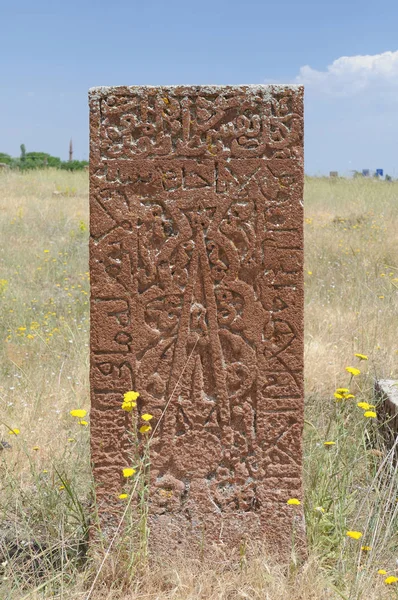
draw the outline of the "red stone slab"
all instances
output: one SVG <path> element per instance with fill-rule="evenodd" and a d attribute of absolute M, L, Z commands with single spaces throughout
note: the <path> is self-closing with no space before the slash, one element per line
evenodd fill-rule
<path fill-rule="evenodd" d="M 153 415 L 149 517 L 151 548 L 168 551 L 179 544 L 195 551 L 206 541 L 239 547 L 243 540 L 266 540 L 281 554 L 289 552 L 293 536 L 304 547 L 302 506 L 287 506 L 288 498 L 302 498 L 303 356 L 303 89 L 298 86 L 262 86 L 124 87 L 90 89 L 91 333 L 92 454 L 100 517 L 105 528 L 114 526 L 120 513 L 118 496 L 123 486 L 122 468 L 131 464 L 132 443 L 128 431 L 137 426 L 131 416 L 120 409 L 124 391 L 139 390 L 138 416 L 146 411 Z"/>

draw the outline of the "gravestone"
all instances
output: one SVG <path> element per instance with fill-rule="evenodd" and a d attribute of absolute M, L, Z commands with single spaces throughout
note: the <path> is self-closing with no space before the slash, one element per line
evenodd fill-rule
<path fill-rule="evenodd" d="M 91 445 L 99 513 L 105 531 L 111 531 L 122 511 L 118 496 L 124 484 L 121 468 L 132 465 L 130 429 L 143 447 L 145 436 L 137 431 L 142 413 L 152 413 L 149 519 L 151 548 L 167 552 L 176 547 L 198 548 L 209 541 L 236 548 L 246 540 L 265 540 L 277 552 L 288 553 L 293 539 L 304 547 L 302 505 L 286 504 L 290 498 L 302 499 L 303 359 L 303 88 L 299 86 L 262 85 L 256 86 L 192 86 L 95 88 L 90 90 L 91 320 Z M 124 391 L 140 392 L 134 414 L 121 410 Z"/>
<path fill-rule="evenodd" d="M 378 417 L 381 424 L 381 432 L 384 438 L 387 448 L 394 451 L 395 456 L 398 457 L 398 380 L 384 379 L 375 380 L 375 395 L 380 399 L 380 403 L 377 408 Z"/>

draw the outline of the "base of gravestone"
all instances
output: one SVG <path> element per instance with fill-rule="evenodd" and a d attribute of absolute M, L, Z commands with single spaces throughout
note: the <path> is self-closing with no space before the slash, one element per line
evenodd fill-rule
<path fill-rule="evenodd" d="M 281 520 L 287 525 L 286 537 L 275 536 L 271 526 L 265 529 L 253 518 L 244 518 L 239 514 L 218 519 L 210 518 L 204 523 L 188 524 L 182 518 L 166 516 L 157 518 L 152 516 L 148 522 L 150 534 L 148 549 L 160 556 L 182 552 L 185 557 L 198 558 L 204 553 L 216 555 L 226 553 L 226 560 L 233 562 L 238 561 L 242 554 L 253 553 L 253 548 L 261 544 L 282 562 L 289 561 L 293 554 L 305 559 L 306 553 L 305 526 L 303 517 L 301 513 L 294 515 L 289 518 L 284 514 Z M 269 519 L 270 523 L 277 518 L 274 508 L 270 512 Z M 213 534 L 218 530 L 218 535 Z"/>
<path fill-rule="evenodd" d="M 191 482 L 193 490 L 192 499 L 182 511 L 178 510 L 173 513 L 170 509 L 170 503 L 173 499 L 169 492 L 165 498 L 163 509 L 159 509 L 159 502 L 152 503 L 150 496 L 145 504 L 141 503 L 138 493 L 124 503 L 114 501 L 99 505 L 89 533 L 91 545 L 106 551 L 111 547 L 116 548 L 121 544 L 127 543 L 132 552 L 160 558 L 180 555 L 194 559 L 200 559 L 202 555 L 226 556 L 221 560 L 232 563 L 240 560 L 243 554 L 255 555 L 260 546 L 268 550 L 271 556 L 284 563 L 290 561 L 292 556 L 303 560 L 307 557 L 306 528 L 302 505 L 288 505 L 287 503 L 261 502 L 261 490 L 258 490 L 257 502 L 262 511 L 232 512 L 225 514 L 215 511 L 202 514 L 203 506 L 195 496 L 195 482 Z M 155 495 L 158 490 L 152 488 Z M 201 511 L 196 510 L 199 504 Z"/>

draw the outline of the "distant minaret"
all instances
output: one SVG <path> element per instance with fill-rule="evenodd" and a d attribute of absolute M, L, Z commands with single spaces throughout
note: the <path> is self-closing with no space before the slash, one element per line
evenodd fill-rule
<path fill-rule="evenodd" d="M 70 139 L 69 150 L 69 161 L 71 162 L 73 159 L 73 144 L 72 139 Z"/>

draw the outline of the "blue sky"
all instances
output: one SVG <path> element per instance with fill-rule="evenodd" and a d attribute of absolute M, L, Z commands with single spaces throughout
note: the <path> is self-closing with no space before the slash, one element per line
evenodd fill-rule
<path fill-rule="evenodd" d="M 63 159 L 67 158 L 69 139 L 73 137 L 75 158 L 86 159 L 88 155 L 88 121 L 87 92 L 90 87 L 101 85 L 170 84 L 191 84 L 286 83 L 299 82 L 305 84 L 305 167 L 309 174 L 324 174 L 332 170 L 348 173 L 350 169 L 381 168 L 398 178 L 396 143 L 398 136 L 398 3 L 394 0 L 373 3 L 368 0 L 288 0 L 281 2 L 262 0 L 203 0 L 195 2 L 176 0 L 112 0 L 52 2 L 19 0 L 15 2 L 0 0 L 0 150 L 18 157 L 20 144 L 24 142 L 28 151 L 46 151 Z"/>

